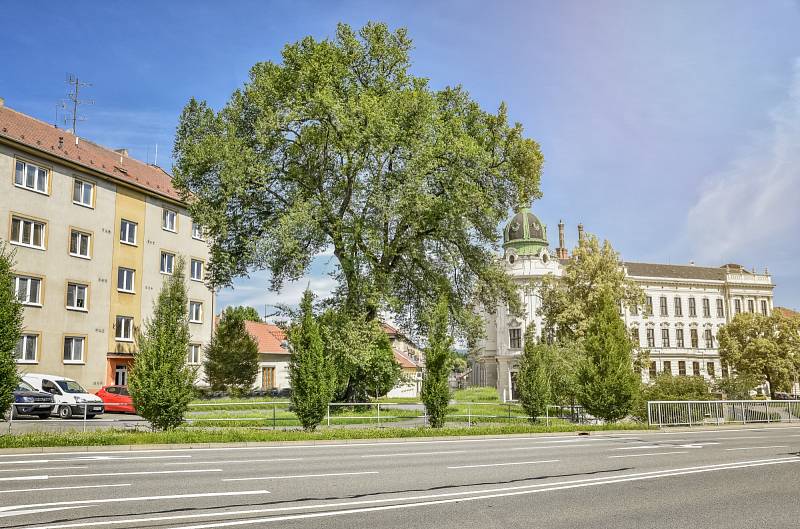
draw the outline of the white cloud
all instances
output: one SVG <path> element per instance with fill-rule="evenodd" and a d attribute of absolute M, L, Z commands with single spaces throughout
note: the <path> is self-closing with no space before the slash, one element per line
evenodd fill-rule
<path fill-rule="evenodd" d="M 299 280 L 288 283 L 277 293 L 268 290 L 268 273 L 255 273 L 249 278 L 236 281 L 234 287 L 221 291 L 217 297 L 218 312 L 228 306 L 243 305 L 252 306 L 263 314 L 266 304 L 268 313 L 274 312 L 276 305 L 284 305 L 295 306 L 299 304 L 302 294 L 308 286 L 318 299 L 328 298 L 337 285 L 336 281 L 327 274 L 309 275 Z"/>
<path fill-rule="evenodd" d="M 753 145 L 730 164 L 727 169 L 707 180 L 706 187 L 688 214 L 687 237 L 695 255 L 700 262 L 720 263 L 739 258 L 765 263 L 770 262 L 770 253 L 776 258 L 786 249 L 787 241 L 796 240 L 800 220 L 800 58 L 795 63 L 792 81 L 785 101 L 770 114 L 770 127 L 754 137 Z M 753 254 L 768 255 L 755 259 Z"/>

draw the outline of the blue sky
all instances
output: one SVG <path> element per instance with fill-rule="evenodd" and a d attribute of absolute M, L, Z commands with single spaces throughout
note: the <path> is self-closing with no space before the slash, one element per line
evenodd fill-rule
<path fill-rule="evenodd" d="M 340 20 L 357 27 L 372 19 L 407 28 L 414 41 L 413 70 L 437 87 L 460 83 L 488 110 L 506 100 L 511 118 L 522 122 L 529 136 L 541 142 L 546 161 L 542 184 L 544 197 L 533 206 L 554 237 L 560 217 L 567 223 L 568 246 L 575 245 L 575 224 L 610 240 L 627 260 L 714 265 L 735 262 L 774 274 L 776 304 L 800 309 L 800 0 L 686 1 L 433 2 L 71 2 L 69 6 L 42 0 L 4 5 L 4 20 L 30 21 L 0 32 L 3 68 L 0 91 L 8 106 L 48 121 L 55 119 L 57 102 L 66 95 L 65 73 L 74 73 L 94 84 L 85 94 L 96 102 L 82 111 L 89 120 L 78 125 L 80 135 L 111 147 L 128 147 L 133 156 L 153 162 L 157 143 L 159 164 L 169 169 L 172 135 L 181 107 L 193 95 L 218 109 L 245 79 L 254 62 L 279 59 L 282 46 L 310 34 L 320 39 L 332 35 Z M 324 294 L 333 284 L 324 271 L 333 264 L 330 255 L 317 258 L 310 277 L 276 294 L 268 292 L 263 272 L 238 282 L 234 290 L 220 293 L 220 305 L 247 303 L 261 308 L 280 302 L 295 303 L 306 284 Z"/>

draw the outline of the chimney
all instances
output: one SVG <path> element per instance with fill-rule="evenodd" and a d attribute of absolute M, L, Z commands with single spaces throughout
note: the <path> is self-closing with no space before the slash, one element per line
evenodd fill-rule
<path fill-rule="evenodd" d="M 565 226 L 562 219 L 560 220 L 558 225 L 559 239 L 559 246 L 556 250 L 556 257 L 559 259 L 568 259 L 568 252 L 565 246 L 565 240 L 564 230 Z"/>
<path fill-rule="evenodd" d="M 0 97 L 0 108 L 4 107 L 4 98 Z"/>
<path fill-rule="evenodd" d="M 129 155 L 127 148 L 122 148 L 118 149 L 115 149 L 114 152 L 115 152 L 126 158 L 130 156 Z"/>
<path fill-rule="evenodd" d="M 579 223 L 577 227 L 578 229 L 578 236 L 579 242 L 583 241 L 584 239 L 584 228 L 582 223 Z"/>

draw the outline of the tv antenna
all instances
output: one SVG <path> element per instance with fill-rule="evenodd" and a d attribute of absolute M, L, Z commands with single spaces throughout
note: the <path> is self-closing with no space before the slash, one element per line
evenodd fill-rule
<path fill-rule="evenodd" d="M 68 119 L 71 119 L 72 125 L 72 133 L 77 135 L 77 131 L 76 127 L 78 121 L 86 121 L 87 118 L 79 115 L 78 111 L 79 105 L 90 105 L 94 104 L 94 100 L 83 100 L 79 98 L 80 89 L 92 86 L 90 83 L 80 81 L 76 75 L 68 74 L 65 81 L 70 87 L 67 100 L 62 100 L 61 107 L 65 114 L 65 125 Z M 71 105 L 71 110 L 67 107 Z"/>

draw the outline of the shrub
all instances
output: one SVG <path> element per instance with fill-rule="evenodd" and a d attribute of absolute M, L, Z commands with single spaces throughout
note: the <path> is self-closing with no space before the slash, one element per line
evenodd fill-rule
<path fill-rule="evenodd" d="M 453 340 L 448 333 L 449 316 L 447 298 L 441 297 L 430 317 L 428 343 L 425 354 L 426 364 L 426 371 L 422 386 L 422 401 L 424 402 L 430 426 L 434 428 L 442 428 L 445 423 L 450 395 L 448 379 L 452 366 L 452 348 Z"/>

